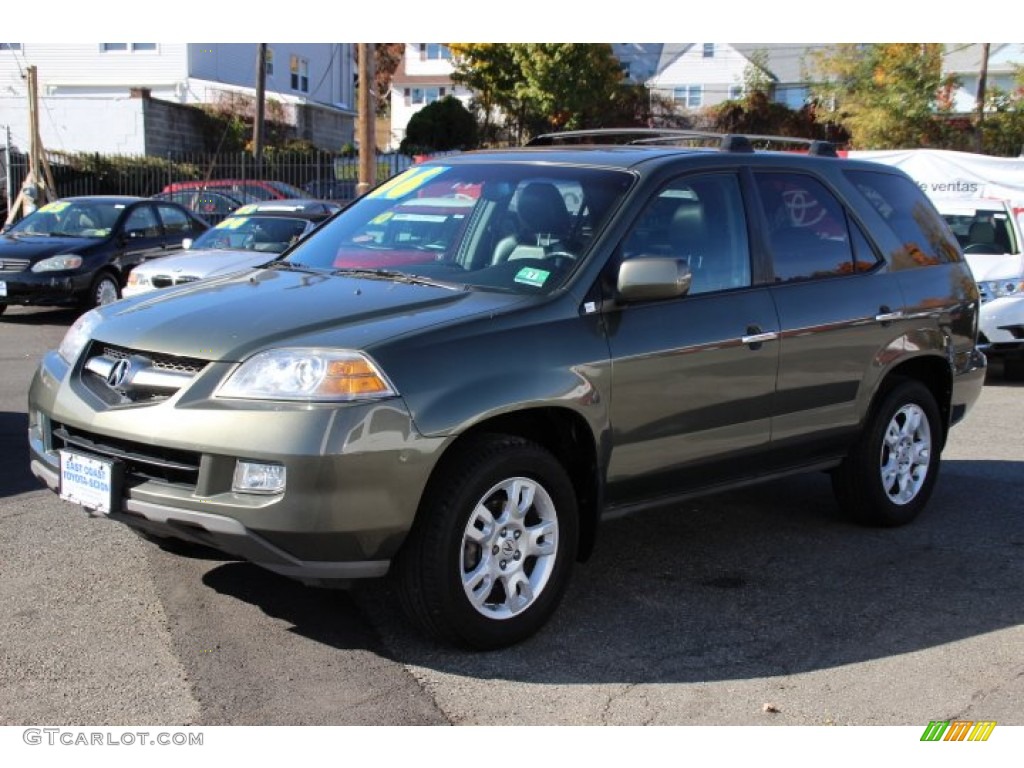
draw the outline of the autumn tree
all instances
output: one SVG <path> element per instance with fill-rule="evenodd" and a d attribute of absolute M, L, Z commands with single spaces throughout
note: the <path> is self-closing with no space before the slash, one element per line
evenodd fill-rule
<path fill-rule="evenodd" d="M 949 126 L 947 118 L 951 111 L 951 102 L 941 97 L 950 91 L 952 81 L 942 73 L 943 44 L 934 43 L 912 44 L 886 43 L 882 44 L 839 44 L 813 55 L 814 68 L 822 80 L 812 89 L 819 106 L 818 119 L 841 123 L 850 133 L 852 146 L 862 149 L 944 147 Z"/>

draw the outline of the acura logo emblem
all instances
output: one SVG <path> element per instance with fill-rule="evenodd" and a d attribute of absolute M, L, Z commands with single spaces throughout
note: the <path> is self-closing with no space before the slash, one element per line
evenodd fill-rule
<path fill-rule="evenodd" d="M 107 376 L 106 380 L 109 386 L 116 389 L 121 388 L 128 380 L 131 374 L 131 362 L 127 359 L 120 359 L 114 365 Z"/>

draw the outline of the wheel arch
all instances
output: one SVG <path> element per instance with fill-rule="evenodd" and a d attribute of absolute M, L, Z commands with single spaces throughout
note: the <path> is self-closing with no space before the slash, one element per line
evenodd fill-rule
<path fill-rule="evenodd" d="M 597 445 L 595 438 L 585 418 L 571 409 L 556 407 L 539 407 L 495 415 L 475 424 L 460 435 L 448 445 L 431 473 L 431 479 L 440 472 L 447 458 L 455 454 L 460 446 L 483 434 L 500 434 L 520 437 L 540 445 L 552 453 L 565 469 L 570 478 L 576 495 L 579 515 L 579 536 L 577 559 L 582 561 L 589 557 L 595 542 L 602 496 Z"/>
<path fill-rule="evenodd" d="M 877 408 L 889 391 L 902 380 L 914 380 L 919 382 L 931 392 L 940 411 L 942 426 L 940 449 L 944 447 L 950 426 L 953 383 L 953 374 L 948 359 L 936 355 L 922 355 L 901 362 L 886 372 L 876 391 L 871 404 L 871 411 Z"/>

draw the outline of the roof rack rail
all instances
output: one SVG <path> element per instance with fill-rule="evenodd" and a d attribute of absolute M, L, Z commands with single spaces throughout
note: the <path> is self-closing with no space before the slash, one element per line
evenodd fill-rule
<path fill-rule="evenodd" d="M 599 143 L 632 144 L 658 144 L 688 142 L 715 142 L 721 151 L 746 153 L 753 152 L 755 143 L 768 145 L 765 149 L 771 148 L 772 144 L 799 145 L 806 148 L 808 154 L 826 157 L 838 157 L 834 145 L 828 141 L 791 137 L 747 134 L 729 134 L 681 129 L 643 128 L 603 128 L 566 131 L 538 135 L 528 142 L 526 146 L 550 146 L 559 144 L 584 143 L 588 140 L 613 139 L 618 137 L 619 141 L 603 141 Z"/>

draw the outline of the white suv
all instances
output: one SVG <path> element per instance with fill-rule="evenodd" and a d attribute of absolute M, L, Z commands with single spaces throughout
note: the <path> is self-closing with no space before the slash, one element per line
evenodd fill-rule
<path fill-rule="evenodd" d="M 1015 213 L 1024 217 L 1024 211 L 1016 211 L 1003 200 L 936 201 L 936 205 L 960 242 L 979 288 L 983 304 L 980 315 L 979 347 L 990 357 L 1003 357 L 1005 374 L 1008 379 L 1024 379 L 1024 252 L 1021 223 Z"/>

